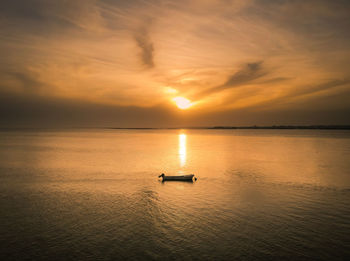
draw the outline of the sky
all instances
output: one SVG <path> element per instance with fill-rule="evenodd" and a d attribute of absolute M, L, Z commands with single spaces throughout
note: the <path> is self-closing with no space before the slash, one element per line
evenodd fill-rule
<path fill-rule="evenodd" d="M 274 0 L 179 0 L 175 1 L 147 0 L 56 0 L 1 0 L 0 8 L 0 127 L 180 127 L 213 126 L 350 124 L 350 0 Z"/>

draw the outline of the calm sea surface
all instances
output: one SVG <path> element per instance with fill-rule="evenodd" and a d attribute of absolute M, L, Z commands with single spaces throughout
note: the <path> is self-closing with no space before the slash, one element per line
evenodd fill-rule
<path fill-rule="evenodd" d="M 340 260 L 350 253 L 350 131 L 304 130 L 60 130 L 0 131 L 0 260 L 7 260 L 129 260 L 193 260 L 272 259 L 276 260 L 297 259 Z M 170 175 L 193 173 L 199 178 L 195 183 L 171 182 L 160 183 L 157 176 L 163 172 Z"/>

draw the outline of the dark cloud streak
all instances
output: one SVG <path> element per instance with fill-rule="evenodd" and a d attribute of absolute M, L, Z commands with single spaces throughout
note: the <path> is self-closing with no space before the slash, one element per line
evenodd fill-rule
<path fill-rule="evenodd" d="M 308 86 L 300 86 L 289 91 L 284 94 L 277 97 L 261 103 L 256 104 L 255 106 L 251 106 L 251 109 L 263 108 L 275 108 L 279 111 L 278 106 L 284 106 L 294 104 L 291 108 L 299 108 L 299 106 L 307 106 L 311 110 L 319 110 L 325 108 L 330 105 L 327 103 L 327 97 L 333 96 L 340 100 L 345 97 L 349 97 L 349 92 L 347 92 L 340 98 L 338 92 L 329 93 L 320 97 L 316 96 L 312 100 L 312 96 L 308 98 L 306 103 L 303 97 L 312 95 L 326 91 L 329 91 L 338 87 L 344 86 L 350 84 L 350 79 L 332 79 L 325 82 L 314 85 Z M 320 104 L 313 108 L 311 104 L 315 102 L 315 100 L 321 100 Z M 333 108 L 336 103 L 333 102 Z M 348 110 L 350 107 L 346 106 Z M 328 108 L 331 109 L 332 105 Z"/>
<path fill-rule="evenodd" d="M 7 68 L 5 69 L 0 67 L 0 80 L 1 78 L 0 87 L 0 92 L 2 91 L 7 93 L 9 92 L 11 93 L 20 91 L 22 95 L 38 95 L 43 90 L 47 87 L 51 87 L 49 85 L 41 81 L 39 77 L 36 73 L 31 72 L 24 68 Z"/>
<path fill-rule="evenodd" d="M 141 58 L 142 64 L 146 66 L 148 68 L 153 68 L 154 66 L 154 46 L 149 34 L 149 25 L 150 24 L 146 23 L 147 24 L 137 30 L 134 35 L 134 38 L 138 46 L 141 50 Z"/>
<path fill-rule="evenodd" d="M 228 77 L 228 78 L 225 83 L 221 85 L 209 88 L 199 93 L 194 97 L 198 99 L 230 88 L 234 88 L 242 86 L 250 83 L 253 81 L 266 75 L 268 73 L 263 70 L 262 61 L 258 61 L 260 62 L 249 63 L 247 64 L 241 69 L 232 75 Z"/>
<path fill-rule="evenodd" d="M 305 95 L 313 94 L 319 92 L 327 90 L 340 86 L 344 85 L 349 83 L 350 81 L 349 79 L 334 79 L 323 83 L 309 87 L 307 86 L 302 87 L 297 90 L 293 91 L 288 97 L 299 97 Z"/>

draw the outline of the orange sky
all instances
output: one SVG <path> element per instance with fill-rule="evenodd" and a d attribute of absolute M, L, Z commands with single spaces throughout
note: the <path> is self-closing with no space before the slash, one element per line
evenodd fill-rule
<path fill-rule="evenodd" d="M 0 4 L 0 49 L 2 58 L 0 64 L 1 126 L 15 126 L 56 123 L 98 126 L 139 127 L 146 126 L 188 126 L 268 124 L 349 124 L 350 99 L 350 3 L 346 1 L 307 1 L 227 0 L 165 1 L 77 0 L 73 1 L 15 0 L 3 0 Z M 184 111 L 177 108 L 175 100 L 180 97 L 187 99 L 190 105 Z"/>

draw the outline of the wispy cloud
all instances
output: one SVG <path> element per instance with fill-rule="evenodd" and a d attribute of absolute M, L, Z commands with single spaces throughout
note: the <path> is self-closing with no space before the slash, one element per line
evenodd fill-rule
<path fill-rule="evenodd" d="M 227 80 L 223 84 L 213 87 L 207 89 L 196 94 L 196 98 L 202 98 L 208 95 L 214 94 L 230 88 L 234 88 L 249 84 L 253 81 L 266 75 L 268 73 L 267 72 L 263 70 L 262 61 L 257 62 L 249 63 L 246 64 L 239 70 L 233 74 L 229 76 Z"/>
<path fill-rule="evenodd" d="M 304 108 L 308 108 L 314 110 L 319 108 L 311 106 L 318 103 L 314 101 L 316 100 L 323 101 L 322 109 L 325 110 L 330 103 L 325 102 L 325 98 L 329 96 L 339 96 L 339 93 L 344 93 L 345 97 L 350 93 L 343 88 L 350 85 L 350 79 L 346 78 L 347 79 L 331 79 L 317 84 L 311 85 L 306 85 L 296 86 L 284 92 L 282 92 L 278 95 L 271 97 L 265 95 L 265 99 L 258 101 L 250 107 L 252 108 L 277 109 L 281 107 L 289 107 L 292 103 L 294 109 L 298 109 L 300 106 Z M 244 100 L 248 95 L 242 95 L 242 97 L 237 97 L 236 102 L 240 100 Z M 334 105 L 334 99 L 330 102 Z M 251 92 L 250 96 L 254 95 Z"/>
<path fill-rule="evenodd" d="M 141 52 L 140 56 L 142 64 L 148 68 L 152 68 L 155 66 L 154 61 L 154 45 L 150 36 L 150 32 L 149 31 L 151 22 L 147 21 L 146 23 L 137 29 L 134 35 L 134 38 L 136 42 L 138 47 L 140 48 Z"/>
<path fill-rule="evenodd" d="M 245 65 L 242 69 L 235 73 L 231 76 L 228 79 L 223 85 L 216 87 L 217 88 L 222 88 L 222 89 L 235 87 L 243 85 L 263 76 L 266 74 L 262 69 L 262 63 L 261 61 L 259 62 L 249 63 Z"/>
<path fill-rule="evenodd" d="M 38 75 L 35 74 L 24 69 L 20 70 L 4 70 L 0 71 L 0 76 L 2 80 L 0 84 L 0 90 L 3 92 L 21 92 L 26 95 L 35 95 L 39 94 L 42 89 L 49 86 L 43 83 L 43 82 L 39 80 Z"/>
<path fill-rule="evenodd" d="M 350 83 L 350 79 L 332 79 L 318 84 L 317 84 L 309 86 L 302 86 L 295 88 L 294 88 L 289 92 L 283 96 L 278 98 L 278 103 L 287 102 L 291 100 L 291 99 L 295 99 L 308 95 L 310 95 L 330 90 Z"/>

